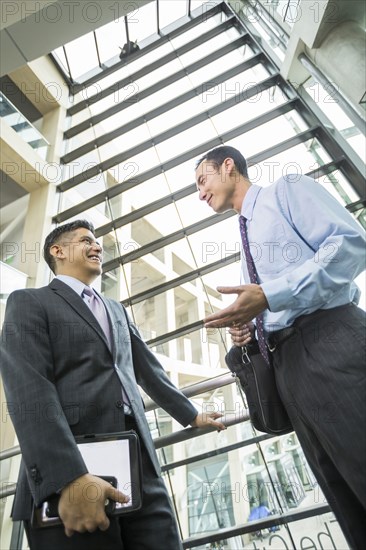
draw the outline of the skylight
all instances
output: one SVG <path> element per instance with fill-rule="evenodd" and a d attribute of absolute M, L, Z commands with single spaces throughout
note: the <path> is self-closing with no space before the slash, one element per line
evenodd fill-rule
<path fill-rule="evenodd" d="M 117 62 L 124 46 L 130 43 L 130 51 L 134 43 L 140 48 L 143 41 L 147 38 L 164 34 L 164 28 L 181 18 L 186 16 L 192 11 L 206 2 L 202 0 L 154 0 L 131 12 L 126 17 L 122 17 L 107 24 L 54 50 L 52 54 L 67 79 L 74 83 L 83 82 L 90 71 L 103 69 L 109 67 Z"/>

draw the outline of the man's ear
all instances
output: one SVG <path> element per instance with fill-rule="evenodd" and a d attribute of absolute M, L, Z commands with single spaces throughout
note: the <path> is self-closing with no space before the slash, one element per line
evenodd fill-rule
<path fill-rule="evenodd" d="M 235 170 L 235 165 L 234 161 L 231 157 L 227 157 L 224 161 L 223 163 L 225 171 L 226 174 L 231 175 Z"/>
<path fill-rule="evenodd" d="M 52 256 L 56 259 L 60 259 L 65 257 L 64 250 L 63 252 L 63 247 L 59 244 L 54 244 L 50 247 L 49 251 L 51 255 Z"/>

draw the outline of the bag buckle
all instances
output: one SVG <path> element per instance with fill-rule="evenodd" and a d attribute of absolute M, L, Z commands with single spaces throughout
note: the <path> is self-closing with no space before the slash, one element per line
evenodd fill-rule
<path fill-rule="evenodd" d="M 250 358 L 248 352 L 248 350 L 246 346 L 243 346 L 242 349 L 242 362 L 245 364 L 249 364 L 250 362 Z"/>

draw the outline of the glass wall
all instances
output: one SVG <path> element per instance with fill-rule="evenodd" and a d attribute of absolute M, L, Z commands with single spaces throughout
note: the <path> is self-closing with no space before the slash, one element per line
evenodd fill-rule
<path fill-rule="evenodd" d="M 251 180 L 265 187 L 284 174 L 311 174 L 346 206 L 357 202 L 360 198 L 339 159 L 335 157 L 333 143 L 318 130 L 319 122 L 278 73 L 277 68 L 261 50 L 258 44 L 224 3 L 220 8 L 199 2 L 190 25 L 161 38 L 161 45 L 130 60 L 128 64 L 79 91 L 69 108 L 59 210 L 53 220 L 58 223 L 84 217 L 93 222 L 104 248 L 104 268 L 101 285 L 104 294 L 122 302 L 175 383 L 180 387 L 227 372 L 224 359 L 230 341 L 226 330 L 206 332 L 198 321 L 233 301 L 215 291 L 218 284 L 235 285 L 239 283 L 239 235 L 236 218 L 232 212 L 218 217 L 199 201 L 194 183 L 195 162 L 206 150 L 224 143 L 239 148 L 249 161 Z M 326 504 L 294 434 L 273 438 L 259 433 L 246 421 L 234 425 L 219 435 L 209 434 L 159 451 L 168 485 L 175 503 L 183 538 L 193 537 L 257 520 L 261 505 L 271 516 Z M 317 515 L 316 511 L 308 517 L 278 528 L 257 531 L 190 547 L 203 548 L 295 548 L 316 541 L 341 549 L 347 546 L 331 513 Z M 245 413 L 245 404 L 234 384 L 194 398 L 197 409 L 212 407 L 233 416 Z M 153 434 L 162 437 L 180 428 L 162 410 L 147 413 Z M 142 75 L 141 70 L 150 62 L 154 69 Z M 276 11 L 285 9 L 288 3 L 276 2 Z M 271 37 L 276 27 L 266 30 Z M 359 211 L 354 214 L 363 219 Z"/>

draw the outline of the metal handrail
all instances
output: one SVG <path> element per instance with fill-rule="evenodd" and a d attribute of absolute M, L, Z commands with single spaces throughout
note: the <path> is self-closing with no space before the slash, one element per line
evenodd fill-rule
<path fill-rule="evenodd" d="M 235 382 L 235 377 L 231 373 L 227 372 L 227 373 L 218 375 L 215 377 L 203 380 L 194 384 L 185 387 L 180 390 L 186 397 L 190 398 L 205 392 L 217 389 L 224 386 L 229 385 Z M 145 402 L 145 408 L 146 412 L 159 408 L 159 406 L 152 400 L 148 398 Z"/>
<path fill-rule="evenodd" d="M 327 504 L 321 504 L 279 514 L 274 514 L 261 519 L 233 527 L 226 528 L 222 528 L 218 531 L 185 539 L 182 544 L 184 549 L 194 548 L 201 545 L 216 542 L 257 531 L 275 526 L 277 526 L 331 512 L 331 507 Z"/>

